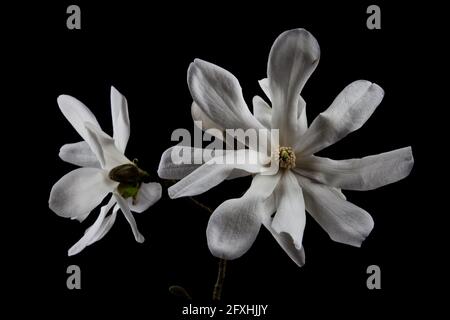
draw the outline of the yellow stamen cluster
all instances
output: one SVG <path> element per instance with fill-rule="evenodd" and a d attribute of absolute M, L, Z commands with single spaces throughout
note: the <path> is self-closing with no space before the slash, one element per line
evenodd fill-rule
<path fill-rule="evenodd" d="M 295 167 L 296 161 L 296 157 L 294 151 L 291 147 L 280 147 L 278 151 L 278 155 L 279 165 L 282 168 L 290 169 Z"/>

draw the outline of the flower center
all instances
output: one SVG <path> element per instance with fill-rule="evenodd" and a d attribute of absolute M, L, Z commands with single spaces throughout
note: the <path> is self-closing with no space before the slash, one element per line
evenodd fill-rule
<path fill-rule="evenodd" d="M 296 157 L 294 151 L 291 147 L 280 147 L 278 152 L 279 166 L 282 168 L 290 169 L 295 167 L 296 159 Z"/>
<path fill-rule="evenodd" d="M 119 182 L 117 190 L 122 197 L 126 199 L 131 197 L 134 205 L 141 185 L 141 184 L 150 182 L 150 177 L 148 173 L 137 166 L 137 160 L 135 160 L 131 163 L 120 165 L 112 169 L 109 173 L 109 178 L 114 181 Z"/>

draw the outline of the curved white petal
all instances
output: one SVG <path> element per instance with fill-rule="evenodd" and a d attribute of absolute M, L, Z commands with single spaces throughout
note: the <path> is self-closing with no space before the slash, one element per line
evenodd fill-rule
<path fill-rule="evenodd" d="M 301 250 L 304 229 L 306 221 L 305 210 L 305 205 L 302 190 L 298 183 L 294 173 L 287 169 L 282 175 L 280 182 L 275 191 L 275 197 L 277 204 L 276 213 L 272 221 L 271 228 L 280 235 L 285 234 L 291 237 L 295 247 L 297 250 Z"/>
<path fill-rule="evenodd" d="M 371 190 L 400 180 L 409 175 L 414 163 L 411 147 L 407 147 L 384 153 L 365 157 L 361 159 L 335 160 L 314 156 L 299 159 L 295 171 L 299 174 L 310 178 L 327 185 L 349 190 Z"/>
<path fill-rule="evenodd" d="M 207 235 L 208 247 L 213 255 L 220 258 L 230 260 L 235 259 L 243 255 L 252 245 L 259 231 L 263 217 L 264 208 L 260 207 L 265 199 L 271 195 L 279 180 L 279 175 L 269 176 L 264 176 L 258 175 L 253 178 L 252 184 L 248 190 L 241 198 L 228 200 L 223 203 L 214 211 L 209 220 L 206 233 Z"/>
<path fill-rule="evenodd" d="M 314 182 L 306 177 L 297 176 L 298 182 L 302 188 L 305 202 L 306 209 L 311 215 L 329 235 L 332 240 L 349 245 L 360 247 L 362 243 L 369 234 L 373 228 L 374 224 L 372 217 L 364 210 L 338 196 L 337 194 L 324 185 L 319 183 Z"/>
<path fill-rule="evenodd" d="M 81 102 L 75 98 L 71 96 L 65 95 L 60 95 L 57 99 L 58 105 L 62 113 L 84 140 L 86 140 L 87 133 L 84 124 L 86 122 L 90 122 L 96 127 L 101 130 L 100 126 L 97 120 L 91 111 Z"/>
<path fill-rule="evenodd" d="M 262 98 L 258 96 L 254 96 L 253 101 L 253 111 L 254 115 L 256 118 L 265 128 L 270 129 L 271 127 L 271 122 L 272 112 L 271 108 Z"/>
<path fill-rule="evenodd" d="M 275 231 L 272 227 L 272 222 L 273 220 L 272 215 L 276 210 L 276 206 L 275 193 L 264 201 L 261 201 L 261 204 L 259 208 L 261 208 L 261 212 L 263 215 L 263 219 L 262 223 L 268 230 L 270 232 L 277 242 L 290 258 L 300 267 L 305 264 L 305 254 L 303 246 L 298 250 L 295 245 L 291 236 L 285 233 L 279 233 Z"/>
<path fill-rule="evenodd" d="M 86 140 L 94 154 L 96 155 L 103 169 L 108 170 L 108 171 L 117 166 L 128 163 L 132 163 L 124 155 L 122 152 L 117 149 L 114 139 L 95 126 L 90 123 L 85 123 L 87 134 Z"/>
<path fill-rule="evenodd" d="M 178 145 L 169 148 L 163 152 L 158 169 L 158 176 L 163 179 L 171 179 L 178 180 L 184 178 L 212 158 L 210 152 L 204 152 L 204 149 Z M 219 151 L 223 153 L 223 150 Z"/>
<path fill-rule="evenodd" d="M 102 238 L 98 236 L 103 232 L 105 227 L 106 227 L 104 223 L 106 215 L 115 203 L 115 199 L 111 198 L 107 205 L 106 205 L 101 208 L 100 213 L 93 225 L 88 228 L 82 238 L 76 243 L 68 250 L 68 256 L 72 256 L 80 252 L 87 246 Z"/>
<path fill-rule="evenodd" d="M 144 242 L 145 240 L 144 236 L 139 232 L 135 219 L 129 208 L 127 201 L 122 197 L 116 193 L 114 193 L 114 197 L 116 200 L 121 210 L 129 224 L 131 228 L 136 241 L 140 243 Z"/>
<path fill-rule="evenodd" d="M 268 157 L 251 150 L 227 150 L 223 156 L 218 156 L 213 158 L 168 189 L 169 196 L 173 199 L 185 196 L 192 196 L 200 194 L 214 187 L 229 177 L 234 169 L 244 170 L 250 173 L 255 173 L 262 172 L 268 169 L 261 164 Z"/>
<path fill-rule="evenodd" d="M 195 59 L 188 68 L 188 85 L 193 99 L 208 118 L 212 120 L 222 128 L 229 129 L 241 129 L 246 130 L 250 128 L 254 128 L 258 129 L 263 127 L 250 112 L 246 104 L 242 95 L 242 90 L 237 79 L 229 72 L 211 63 L 199 59 Z"/>
<path fill-rule="evenodd" d="M 343 138 L 350 133 L 360 128 L 372 114 L 381 101 L 384 95 L 382 88 L 375 84 L 364 80 L 360 80 L 352 83 L 345 88 L 336 98 L 328 109 L 316 117 L 300 140 L 295 144 L 295 152 L 301 156 L 305 156 L 313 154 L 333 144 Z"/>
<path fill-rule="evenodd" d="M 106 171 L 95 168 L 79 168 L 70 172 L 61 178 L 51 189 L 49 201 L 49 207 L 59 216 L 72 218 L 77 217 L 84 217 L 91 212 L 94 208 L 100 204 L 106 195 L 114 189 L 117 184 L 109 179 Z"/>
<path fill-rule="evenodd" d="M 127 199 L 129 207 L 131 211 L 140 213 L 146 210 L 160 199 L 162 194 L 162 188 L 160 184 L 155 182 L 151 183 L 142 183 L 139 190 L 134 204 L 131 198 Z"/>
<path fill-rule="evenodd" d="M 76 143 L 66 144 L 62 146 L 59 153 L 59 157 L 64 161 L 73 164 L 83 167 L 87 167 L 100 168 L 100 164 L 96 156 L 92 151 L 89 146 L 85 141 L 81 141 Z"/>
<path fill-rule="evenodd" d="M 93 238 L 90 240 L 89 245 L 102 239 L 110 230 L 114 224 L 117 216 L 117 212 L 119 208 L 120 207 L 116 204 L 114 207 L 113 211 L 110 215 L 105 217 L 100 227 Z"/>
<path fill-rule="evenodd" d="M 320 48 L 315 38 L 307 31 L 303 29 L 294 29 L 282 33 L 275 41 L 270 52 L 267 72 L 273 109 L 272 120 L 272 128 L 276 128 L 280 129 L 280 144 L 289 146 L 292 142 L 293 134 L 297 129 L 296 123 L 297 117 L 297 107 L 299 96 L 304 85 L 318 64 L 320 56 Z"/>
<path fill-rule="evenodd" d="M 130 134 L 130 124 L 128 110 L 128 106 L 126 98 L 116 89 L 112 85 L 110 94 L 111 104 L 111 108 L 113 128 L 113 138 L 115 142 L 117 148 L 124 154 L 129 138 Z"/>

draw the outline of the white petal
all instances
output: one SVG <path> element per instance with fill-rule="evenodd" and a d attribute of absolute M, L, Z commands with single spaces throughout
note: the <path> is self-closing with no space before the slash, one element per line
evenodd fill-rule
<path fill-rule="evenodd" d="M 329 235 L 334 241 L 350 245 L 359 247 L 365 239 L 370 233 L 373 228 L 374 223 L 372 218 L 366 211 L 347 201 L 341 198 L 327 187 L 322 184 L 317 183 L 305 177 L 297 176 L 298 182 L 302 188 L 305 202 L 306 209 L 311 215 Z"/>
<path fill-rule="evenodd" d="M 158 169 L 158 176 L 163 179 L 171 179 L 178 180 L 183 178 L 198 168 L 207 161 L 211 159 L 211 157 L 209 157 L 210 153 L 204 153 L 203 149 L 177 145 L 169 148 L 162 154 Z M 186 159 L 185 163 L 181 161 L 176 163 L 173 161 L 175 157 L 182 159 Z"/>
<path fill-rule="evenodd" d="M 70 172 L 61 178 L 51 189 L 49 201 L 49 206 L 57 215 L 64 217 L 83 217 L 90 213 L 94 208 L 100 204 L 106 195 L 114 189 L 117 184 L 109 179 L 107 173 L 103 170 L 95 168 L 79 168 Z"/>
<path fill-rule="evenodd" d="M 295 146 L 296 153 L 302 156 L 311 155 L 333 144 L 343 138 L 348 134 L 360 128 L 368 119 L 382 100 L 384 93 L 381 87 L 373 83 L 364 80 L 360 80 L 352 83 L 345 88 L 336 98 L 328 109 L 315 118 L 306 132 Z"/>
<path fill-rule="evenodd" d="M 67 95 L 62 95 L 57 98 L 57 102 L 62 113 L 84 140 L 86 140 L 87 131 L 84 125 L 85 122 L 90 122 L 95 126 L 100 129 L 100 125 L 98 124 L 97 120 L 91 111 L 81 102 L 75 98 Z"/>
<path fill-rule="evenodd" d="M 130 210 L 130 209 L 126 200 L 119 195 L 115 193 L 114 192 L 114 196 L 120 208 L 128 222 L 131 228 L 136 241 L 139 243 L 141 243 L 145 241 L 145 239 L 142 234 L 138 230 L 136 222 L 133 215 Z"/>
<path fill-rule="evenodd" d="M 262 213 L 264 217 L 262 222 L 264 226 L 268 229 L 277 242 L 287 254 L 297 265 L 301 267 L 305 264 L 305 254 L 303 246 L 298 250 L 295 245 L 291 236 L 285 233 L 278 234 L 272 227 L 272 215 L 276 210 L 276 206 L 275 193 L 264 201 L 261 202 L 260 208 Z"/>
<path fill-rule="evenodd" d="M 90 123 L 85 123 L 87 131 L 87 135 L 86 140 L 94 154 L 96 155 L 103 169 L 108 170 L 108 171 L 117 166 L 128 163 L 132 163 L 124 155 L 121 151 L 118 150 L 115 144 L 114 139 Z"/>
<path fill-rule="evenodd" d="M 117 212 L 119 208 L 120 207 L 116 204 L 114 207 L 113 211 L 110 215 L 105 217 L 100 227 L 93 238 L 90 240 L 89 245 L 100 240 L 109 232 L 111 228 L 114 224 L 117 216 Z"/>
<path fill-rule="evenodd" d="M 401 149 L 366 157 L 359 159 L 337 160 L 313 156 L 299 159 L 295 171 L 301 175 L 306 176 L 319 182 L 327 185 L 349 190 L 371 190 L 400 180 L 409 175 L 414 163 L 411 147 L 406 147 Z"/>
<path fill-rule="evenodd" d="M 271 101 L 270 85 L 269 82 L 267 78 L 264 78 L 258 81 L 258 82 L 261 88 L 265 94 L 267 98 Z"/>
<path fill-rule="evenodd" d="M 231 150 L 227 150 L 225 154 L 226 155 L 215 157 L 201 166 L 174 185 L 168 189 L 169 196 L 173 199 L 185 196 L 192 196 L 200 194 L 214 187 L 229 177 L 234 169 L 244 170 L 250 173 L 256 173 L 268 170 L 260 164 L 264 161 L 264 156 L 252 150 L 241 150 L 235 151 Z M 229 160 L 233 158 L 233 162 Z"/>
<path fill-rule="evenodd" d="M 241 256 L 251 247 L 259 231 L 263 217 L 261 205 L 266 198 L 271 195 L 279 180 L 279 175 L 269 176 L 256 175 L 249 189 L 241 198 L 228 200 L 223 203 L 214 211 L 209 220 L 206 235 L 207 233 L 208 247 L 213 255 L 220 258 L 230 260 L 235 259 Z"/>
<path fill-rule="evenodd" d="M 242 95 L 242 90 L 237 79 L 229 72 L 215 65 L 199 59 L 195 59 L 188 68 L 188 84 L 192 97 L 206 116 L 222 128 L 231 129 L 241 129 L 246 130 L 250 128 L 264 128 L 254 117 L 249 110 Z"/>
<path fill-rule="evenodd" d="M 277 204 L 277 210 L 271 225 L 274 231 L 281 235 L 283 233 L 291 237 L 296 249 L 300 250 L 302 246 L 302 239 L 306 220 L 305 211 L 305 207 L 302 190 L 298 183 L 294 173 L 287 169 L 283 174 L 275 192 L 275 196 Z"/>
<path fill-rule="evenodd" d="M 143 183 L 140 187 L 134 204 L 131 198 L 127 199 L 129 207 L 131 211 L 140 213 L 146 210 L 160 199 L 162 194 L 162 186 L 158 183 Z"/>
<path fill-rule="evenodd" d="M 272 109 L 260 96 L 255 96 L 253 99 L 254 114 L 257 119 L 262 124 L 267 128 L 271 128 Z M 306 103 L 303 98 L 299 96 L 297 107 L 297 129 L 296 133 L 297 137 L 295 141 L 298 141 L 300 138 L 306 131 L 308 127 L 307 121 L 306 108 Z M 266 86 L 268 86 L 268 82 L 267 78 L 260 80 L 260 84 L 263 89 Z"/>
<path fill-rule="evenodd" d="M 83 167 L 87 167 L 100 168 L 100 164 L 95 154 L 91 150 L 89 146 L 85 141 L 82 141 L 77 143 L 66 144 L 62 146 L 59 153 L 59 157 L 64 161 L 73 164 Z"/>
<path fill-rule="evenodd" d="M 107 205 L 102 207 L 99 215 L 93 225 L 87 229 L 85 233 L 82 238 L 69 249 L 68 254 L 70 256 L 77 254 L 83 250 L 87 246 L 99 240 L 100 238 L 99 236 L 104 229 L 105 228 L 104 224 L 104 220 L 106 215 L 115 203 L 115 199 L 111 198 Z"/>
<path fill-rule="evenodd" d="M 295 141 L 299 141 L 300 137 L 304 135 L 308 128 L 306 110 L 306 103 L 302 97 L 300 96 L 298 101 L 297 110 L 298 114 L 297 127 L 297 137 Z"/>
<path fill-rule="evenodd" d="M 267 71 L 270 88 L 273 112 L 272 117 L 272 128 L 276 128 L 280 129 L 280 144 L 289 146 L 292 142 L 293 134 L 296 130 L 297 110 L 298 99 L 302 89 L 308 79 L 317 66 L 320 56 L 320 48 L 315 38 L 307 31 L 303 29 L 294 29 L 282 33 L 275 41 L 270 52 Z"/>
<path fill-rule="evenodd" d="M 113 87 L 111 87 L 110 100 L 111 98 L 111 106 L 113 129 L 113 137 L 117 148 L 124 154 L 129 138 L 130 134 L 130 123 L 129 118 L 127 101 L 125 97 L 117 90 Z"/>
<path fill-rule="evenodd" d="M 260 97 L 258 96 L 254 96 L 253 101 L 253 111 L 254 115 L 259 122 L 266 128 L 270 129 L 271 127 L 272 108 Z"/>
<path fill-rule="evenodd" d="M 209 118 L 202 110 L 195 101 L 193 101 L 191 107 L 191 112 L 192 120 L 197 121 L 201 121 L 202 123 L 202 130 L 212 129 L 216 129 L 222 132 L 226 129 L 222 127 Z M 213 135 L 216 137 L 222 140 L 223 140 L 223 132 L 222 135 Z"/>

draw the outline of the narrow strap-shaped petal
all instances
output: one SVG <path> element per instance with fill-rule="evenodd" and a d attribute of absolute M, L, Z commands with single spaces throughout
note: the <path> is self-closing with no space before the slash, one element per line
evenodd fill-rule
<path fill-rule="evenodd" d="M 295 171 L 299 174 L 310 178 L 327 185 L 349 190 L 371 190 L 400 180 L 409 175 L 414 163 L 411 147 L 407 147 L 400 149 L 365 157 L 361 159 L 335 160 L 314 156 L 299 159 Z"/>
<path fill-rule="evenodd" d="M 271 225 L 274 231 L 281 235 L 283 233 L 290 236 L 297 250 L 301 249 L 303 236 L 306 220 L 305 211 L 305 207 L 302 190 L 298 183 L 294 174 L 290 170 L 286 170 L 282 174 L 281 180 L 276 189 L 275 194 L 277 205 L 276 213 L 272 221 Z"/>
<path fill-rule="evenodd" d="M 49 200 L 49 207 L 58 215 L 63 217 L 76 218 L 80 217 L 85 218 L 93 209 L 99 205 L 109 192 L 113 190 L 117 184 L 109 179 L 106 171 L 96 168 L 78 168 L 63 176 L 59 181 L 55 183 L 51 190 Z"/>
<path fill-rule="evenodd" d="M 144 242 L 145 240 L 144 236 L 140 233 L 138 229 L 137 224 L 133 215 L 131 212 L 127 202 L 123 197 L 116 193 L 114 193 L 114 197 L 116 200 L 121 210 L 129 224 L 131 228 L 136 241 L 140 243 Z"/>
<path fill-rule="evenodd" d="M 110 215 L 105 217 L 103 221 L 101 226 L 96 233 L 89 243 L 89 245 L 102 239 L 110 230 L 114 224 L 117 216 L 117 211 L 119 210 L 119 206 L 116 204 L 113 209 L 113 211 Z"/>
<path fill-rule="evenodd" d="M 368 81 L 360 80 L 352 83 L 345 88 L 336 98 L 328 109 L 316 117 L 306 132 L 296 144 L 294 148 L 299 157 L 302 157 L 313 154 L 333 144 L 343 138 L 350 133 L 360 128 L 368 119 L 381 102 L 385 92 L 377 85 Z"/>
<path fill-rule="evenodd" d="M 274 230 L 272 226 L 272 220 L 273 222 L 272 214 L 276 211 L 276 207 L 275 192 L 264 201 L 261 201 L 261 205 L 259 207 L 263 216 L 262 224 L 266 227 L 266 229 L 270 232 L 277 242 L 290 258 L 300 267 L 305 264 L 305 253 L 303 245 L 301 249 L 297 249 L 291 236 L 285 233 L 279 233 Z"/>
<path fill-rule="evenodd" d="M 129 138 L 130 134 L 130 124 L 128 110 L 128 106 L 126 98 L 116 89 L 112 85 L 110 94 L 111 104 L 111 108 L 113 128 L 113 138 L 115 142 L 117 148 L 124 154 Z"/>
<path fill-rule="evenodd" d="M 272 120 L 272 128 L 280 129 L 280 144 L 289 146 L 292 135 L 297 129 L 296 123 L 297 117 L 297 105 L 300 93 L 307 80 L 315 69 L 319 61 L 320 55 L 320 48 L 315 38 L 307 31 L 303 29 L 294 29 L 282 33 L 275 41 L 270 52 L 267 72 L 273 109 Z"/>
<path fill-rule="evenodd" d="M 102 231 L 101 229 L 104 228 L 104 220 L 106 215 L 115 203 L 115 201 L 112 196 L 107 205 L 102 207 L 98 216 L 96 220 L 93 225 L 88 228 L 82 238 L 69 249 L 68 254 L 70 256 L 77 254 L 83 250 L 87 246 L 91 244 L 100 239 L 99 236 Z M 98 238 L 95 240 L 93 239 Z"/>
<path fill-rule="evenodd" d="M 186 146 L 174 146 L 164 151 L 162 154 L 158 169 L 158 176 L 163 179 L 179 180 L 182 179 L 213 158 L 215 153 L 211 152 L 212 151 L 198 148 L 194 148 Z M 234 169 L 226 179 L 228 180 L 253 174 L 244 170 Z M 226 150 L 217 150 L 217 154 L 225 154 Z M 174 160 L 178 160 L 175 163 Z"/>
<path fill-rule="evenodd" d="M 172 198 L 177 198 L 185 196 L 192 196 L 200 194 L 214 187 L 226 179 L 227 179 L 234 169 L 244 170 L 250 173 L 257 173 L 269 170 L 261 164 L 268 157 L 252 150 L 227 150 L 224 155 L 215 157 L 204 164 L 174 185 L 168 189 L 169 196 Z"/>
<path fill-rule="evenodd" d="M 87 167 L 100 168 L 100 164 L 96 156 L 92 151 L 86 141 L 82 141 L 76 143 L 66 144 L 62 146 L 59 153 L 59 157 L 64 161 L 69 163 L 83 167 Z"/>
<path fill-rule="evenodd" d="M 307 178 L 296 175 L 298 181 L 303 191 L 306 209 L 328 234 L 333 241 L 359 247 L 369 234 L 373 228 L 374 224 L 372 217 L 367 212 L 348 201 L 344 200 L 328 187 L 322 184 L 313 181 Z"/>
<path fill-rule="evenodd" d="M 195 59 L 188 68 L 188 85 L 193 99 L 204 113 L 218 125 L 222 128 L 227 129 L 241 129 L 246 130 L 250 128 L 258 129 L 263 127 L 250 112 L 245 102 L 242 94 L 242 90 L 237 79 L 229 72 L 211 63 L 199 59 Z"/>

